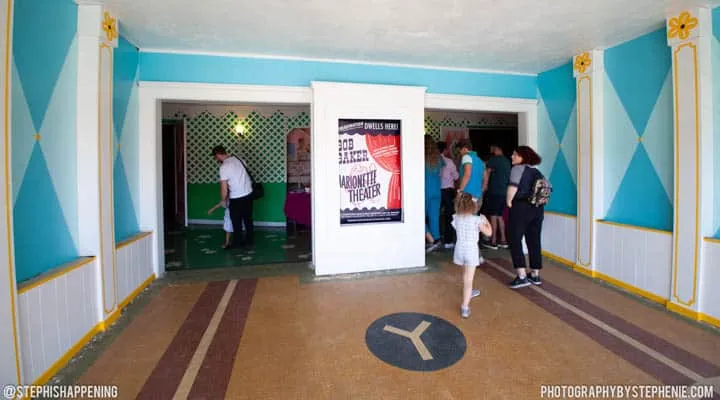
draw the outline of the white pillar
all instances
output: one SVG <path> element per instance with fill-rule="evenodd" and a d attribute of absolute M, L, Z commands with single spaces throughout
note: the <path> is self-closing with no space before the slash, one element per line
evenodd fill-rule
<path fill-rule="evenodd" d="M 592 275 L 595 268 L 594 264 L 596 247 L 595 221 L 604 215 L 603 190 L 603 92 L 604 59 L 602 50 L 593 50 L 573 57 L 574 76 L 576 80 L 577 126 L 577 236 L 576 266 Z"/>
<path fill-rule="evenodd" d="M 705 7 L 674 12 L 667 18 L 667 31 L 668 43 L 672 50 L 672 70 L 673 74 L 675 155 L 673 247 L 673 275 L 669 308 L 684 311 L 700 312 L 700 282 L 703 255 L 702 236 L 712 236 L 713 142 L 711 39 L 713 41 L 711 11 Z"/>
<path fill-rule="evenodd" d="M 118 301 L 115 262 L 112 159 L 113 154 L 112 109 L 113 50 L 117 45 L 117 22 L 98 2 L 78 0 L 78 105 L 77 109 L 78 165 L 79 249 L 82 255 L 97 256 L 101 286 L 98 290 L 99 303 L 98 318 L 102 320 L 115 310 Z"/>
<path fill-rule="evenodd" d="M 0 65 L 0 110 L 2 114 L 0 129 L 2 136 L 0 140 L 0 165 L 3 169 L 2 176 L 0 180 L 0 266 L 0 301 L 0 334 L 0 368 L 0 384 L 18 384 L 22 382 L 21 369 L 19 324 L 17 300 L 17 291 L 13 253 L 13 243 L 11 187 L 10 132 L 10 103 L 5 101 L 10 99 L 9 75 L 11 71 L 12 21 L 13 0 L 6 0 L 4 5 L 0 7 L 0 21 L 6 24 L 8 29 L 0 29 L 0 53 L 5 58 Z"/>

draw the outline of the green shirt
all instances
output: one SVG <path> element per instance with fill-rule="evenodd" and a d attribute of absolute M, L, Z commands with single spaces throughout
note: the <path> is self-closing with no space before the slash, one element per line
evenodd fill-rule
<path fill-rule="evenodd" d="M 506 194 L 510 176 L 511 164 L 507 157 L 501 156 L 492 156 L 487 164 L 487 168 L 491 170 L 488 185 L 488 193 L 492 195 L 502 195 Z"/>

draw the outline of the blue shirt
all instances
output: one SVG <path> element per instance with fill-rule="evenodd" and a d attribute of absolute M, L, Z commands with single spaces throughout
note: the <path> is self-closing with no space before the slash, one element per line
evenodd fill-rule
<path fill-rule="evenodd" d="M 440 157 L 438 165 L 434 166 L 425 166 L 425 197 L 428 198 L 441 197 L 441 171 L 445 164 L 444 160 Z"/>
<path fill-rule="evenodd" d="M 462 157 L 459 170 L 460 174 L 460 180 L 462 181 L 465 171 L 465 165 L 469 163 L 472 166 L 470 178 L 463 191 L 478 199 L 482 197 L 482 184 L 484 171 L 485 167 L 484 164 L 474 151 L 471 151 Z"/>

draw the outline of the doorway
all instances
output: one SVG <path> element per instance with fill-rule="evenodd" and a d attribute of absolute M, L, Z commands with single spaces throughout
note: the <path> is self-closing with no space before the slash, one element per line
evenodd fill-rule
<path fill-rule="evenodd" d="M 509 158 L 513 151 L 517 148 L 519 143 L 518 136 L 518 127 L 470 127 L 469 129 L 469 137 L 472 144 L 473 148 L 482 160 L 487 161 L 490 156 L 490 147 L 495 144 L 502 149 L 505 156 Z"/>
<path fill-rule="evenodd" d="M 185 205 L 186 199 L 185 166 L 185 133 L 183 121 L 163 121 L 162 128 L 162 161 L 163 183 L 164 224 L 166 232 L 181 229 L 186 226 L 186 209 Z"/>

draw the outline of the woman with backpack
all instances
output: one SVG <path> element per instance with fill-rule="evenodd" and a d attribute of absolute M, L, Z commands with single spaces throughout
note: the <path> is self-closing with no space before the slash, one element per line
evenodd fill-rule
<path fill-rule="evenodd" d="M 513 265 L 518 275 L 510 284 L 511 288 L 515 289 L 528 286 L 532 284 L 539 285 L 543 284 L 538 273 L 542 267 L 541 242 L 541 234 L 544 215 L 544 206 L 548 201 L 551 190 L 551 186 L 540 171 L 534 167 L 541 163 L 541 157 L 531 148 L 527 146 L 520 146 L 513 153 L 511 158 L 513 166 L 511 170 L 506 200 L 509 211 L 509 241 Z M 530 276 L 526 271 L 526 261 L 523 251 L 522 240 L 524 236 L 528 248 L 530 268 Z"/>

